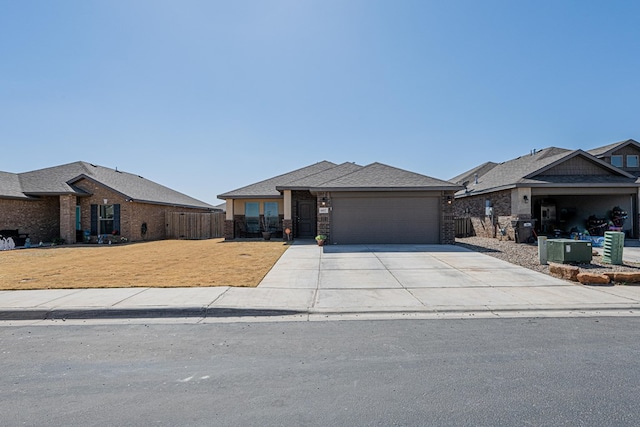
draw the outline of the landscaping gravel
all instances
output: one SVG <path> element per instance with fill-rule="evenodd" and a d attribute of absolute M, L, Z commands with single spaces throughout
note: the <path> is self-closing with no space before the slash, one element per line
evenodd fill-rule
<path fill-rule="evenodd" d="M 540 265 L 537 244 L 531 244 L 517 243 L 513 241 L 502 241 L 494 238 L 476 237 L 467 237 L 465 238 L 456 238 L 456 244 L 474 251 L 483 253 L 508 262 L 537 271 L 544 273 L 549 274 L 549 265 Z M 603 263 L 601 255 L 594 255 L 591 263 L 587 264 L 571 264 L 590 272 L 597 273 L 601 273 L 621 271 L 640 272 L 640 264 L 632 263 L 625 263 L 622 265 L 612 265 Z"/>

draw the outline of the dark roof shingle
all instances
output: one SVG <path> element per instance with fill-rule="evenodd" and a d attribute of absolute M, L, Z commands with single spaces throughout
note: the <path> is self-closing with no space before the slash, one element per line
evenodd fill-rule
<path fill-rule="evenodd" d="M 310 188 L 313 190 L 324 191 L 355 190 L 377 191 L 412 190 L 458 190 L 460 186 L 451 182 L 438 179 L 375 162 L 353 172 L 332 180 L 328 181 Z"/>
<path fill-rule="evenodd" d="M 276 188 L 283 185 L 294 182 L 326 170 L 336 167 L 337 165 L 328 161 L 323 161 L 271 178 L 230 191 L 217 196 L 219 199 L 236 198 L 267 197 L 279 197 L 280 193 Z"/>
<path fill-rule="evenodd" d="M 212 209 L 212 205 L 201 201 L 137 175 L 83 162 L 72 163 L 13 175 L 18 177 L 22 198 L 27 198 L 35 196 L 73 194 L 80 196 L 88 194 L 73 185 L 83 179 L 92 180 L 136 202 L 141 202 L 189 207 Z M 9 190 L 5 189 L 5 179 L 0 179 L 1 186 L 0 195 L 8 196 Z"/>

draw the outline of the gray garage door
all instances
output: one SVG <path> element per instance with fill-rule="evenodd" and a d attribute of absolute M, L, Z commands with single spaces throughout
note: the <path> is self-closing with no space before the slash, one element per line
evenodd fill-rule
<path fill-rule="evenodd" d="M 439 197 L 406 193 L 398 193 L 394 195 L 387 193 L 350 193 L 339 194 L 333 193 L 332 198 L 331 233 L 331 242 L 338 244 L 405 243 L 418 243 L 429 244 L 440 243 Z"/>

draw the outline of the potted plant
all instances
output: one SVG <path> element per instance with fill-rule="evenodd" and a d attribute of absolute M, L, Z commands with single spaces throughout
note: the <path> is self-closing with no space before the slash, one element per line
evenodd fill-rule
<path fill-rule="evenodd" d="M 323 234 L 319 234 L 321 235 L 317 235 L 315 238 L 317 242 L 318 246 L 323 246 L 327 238 L 327 236 Z"/>
<path fill-rule="evenodd" d="M 261 219 L 262 233 L 264 240 L 270 240 L 271 236 L 271 232 L 269 228 L 267 219 L 263 216 Z"/>

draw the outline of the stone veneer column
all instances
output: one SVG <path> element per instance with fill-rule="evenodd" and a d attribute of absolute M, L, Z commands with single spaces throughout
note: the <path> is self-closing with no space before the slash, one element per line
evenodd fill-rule
<path fill-rule="evenodd" d="M 76 210 L 76 196 L 72 195 L 62 195 L 59 197 L 60 211 L 60 237 L 65 240 L 65 243 L 70 244 L 76 243 L 76 232 L 75 228 L 76 216 L 75 218 Z"/>
<path fill-rule="evenodd" d="M 454 193 L 452 192 L 444 192 L 441 204 L 442 216 L 441 239 L 441 244 L 455 244 L 455 222 L 453 213 Z"/>
<path fill-rule="evenodd" d="M 331 240 L 330 239 L 331 219 L 331 204 L 330 193 L 326 192 L 318 192 L 316 198 L 317 196 L 317 235 L 327 235 L 327 241 Z M 320 213 L 323 208 L 328 211 L 325 213 Z"/>

